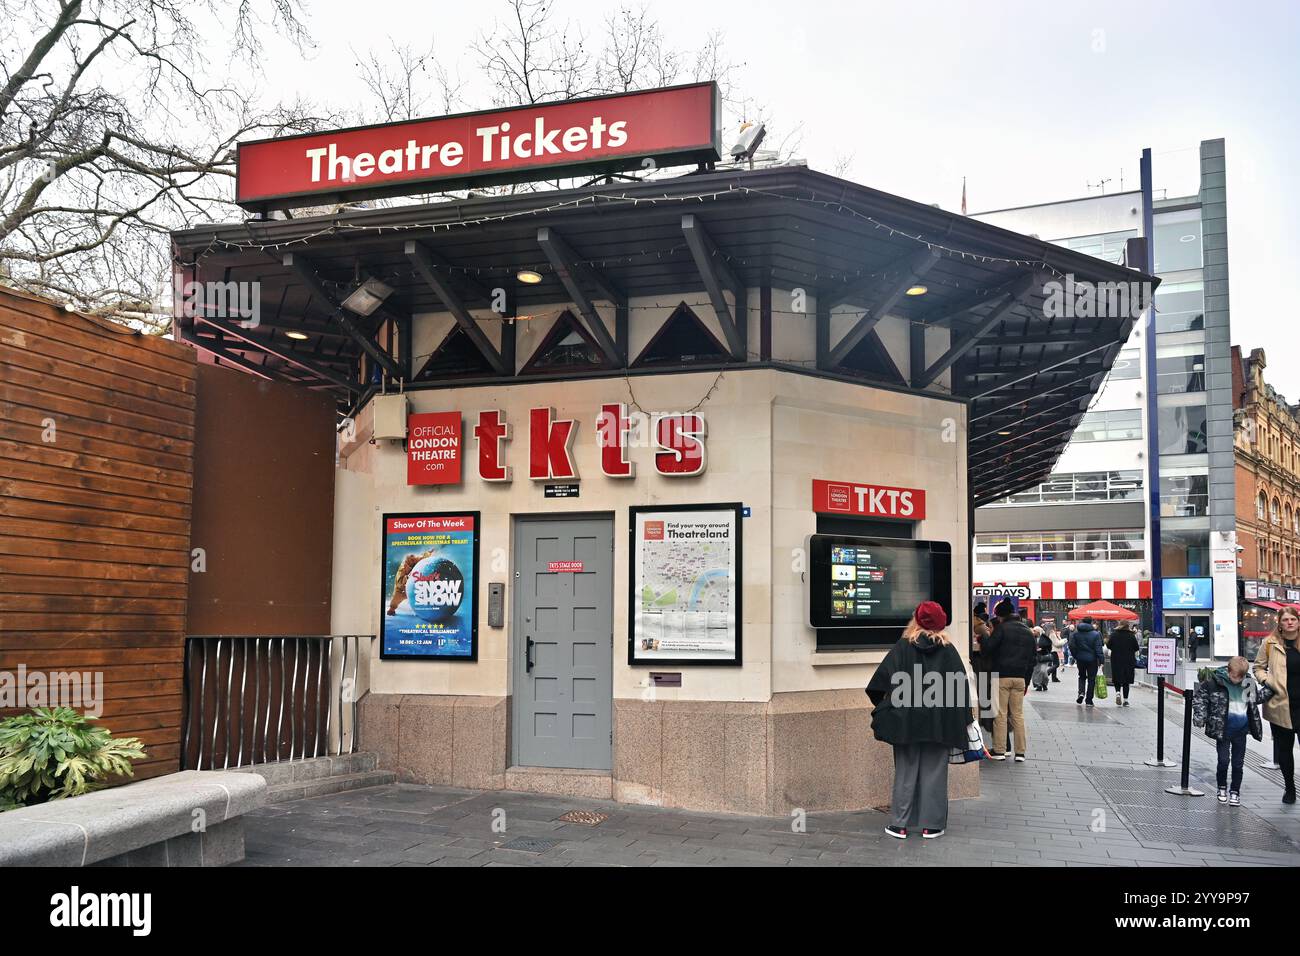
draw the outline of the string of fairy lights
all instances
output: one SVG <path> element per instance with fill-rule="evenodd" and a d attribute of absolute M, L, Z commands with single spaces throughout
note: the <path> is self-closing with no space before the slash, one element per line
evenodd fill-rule
<path fill-rule="evenodd" d="M 823 198 L 731 183 L 721 188 L 684 195 L 630 195 L 626 192 L 601 191 L 516 211 L 474 216 L 449 222 L 418 222 L 378 225 L 334 220 L 319 229 L 281 241 L 258 240 L 254 234 L 259 222 L 246 221 L 247 241 L 212 235 L 190 261 L 177 257 L 176 265 L 196 268 L 203 259 L 227 251 L 275 253 L 310 244 L 317 239 L 360 235 L 453 233 L 499 223 L 589 208 L 708 204 L 750 195 L 813 207 L 866 224 L 892 238 L 901 237 L 948 258 L 979 264 L 1037 269 L 1065 282 L 1071 278 L 1044 259 L 1000 256 L 959 248 L 868 215 L 841 198 Z M 664 248 L 643 248 L 635 253 L 579 259 L 576 263 L 596 269 L 637 265 L 691 254 L 684 242 Z M 882 277 L 899 265 L 892 261 L 879 268 L 849 271 L 805 272 L 783 268 L 784 275 L 796 275 L 816 288 L 824 289 L 834 283 L 846 284 Z M 448 264 L 445 270 L 469 277 L 513 276 L 519 266 L 465 266 Z M 929 282 L 962 292 L 986 288 L 930 273 Z M 711 302 L 637 303 L 636 308 L 711 307 Z M 749 268 L 752 260 L 714 248 L 713 253 L 733 267 Z M 699 410 L 719 388 L 725 372 L 719 370 L 707 392 L 686 412 Z M 527 321 L 539 319 L 551 313 L 511 317 L 495 314 L 475 316 L 482 320 Z M 811 317 L 810 310 L 771 308 L 768 314 Z M 632 408 L 644 412 L 637 401 L 630 376 L 624 375 Z M 856 320 L 870 309 L 837 311 L 836 315 Z M 413 271 L 393 271 L 375 278 L 413 278 Z M 417 366 L 437 352 L 412 356 Z M 815 361 L 795 361 L 784 364 L 815 366 Z M 745 305 L 741 308 L 747 316 L 757 310 Z M 546 263 L 538 271 L 555 272 Z M 749 352 L 749 359 L 761 359 L 759 353 Z"/>
<path fill-rule="evenodd" d="M 955 247 L 878 219 L 857 209 L 842 199 L 827 199 L 732 183 L 723 188 L 684 195 L 630 195 L 626 193 L 599 192 L 570 198 L 527 209 L 471 217 L 449 222 L 420 222 L 377 225 L 336 220 L 306 234 L 277 242 L 261 241 L 254 237 L 255 220 L 244 223 L 250 237 L 244 241 L 211 235 L 206 246 L 194 254 L 193 260 L 176 260 L 181 267 L 195 267 L 203 258 L 224 251 L 281 252 L 326 237 L 372 234 L 434 234 L 461 231 L 490 224 L 537 217 L 589 207 L 681 205 L 724 201 L 744 196 L 755 196 L 815 207 L 868 224 L 892 238 L 900 236 L 947 257 L 981 264 L 1040 269 L 1064 281 L 1068 276 L 1043 259 L 996 256 Z M 665 249 L 646 249 L 628 255 L 592 257 L 579 262 L 593 268 L 636 264 L 643 260 L 676 256 L 687 248 L 684 243 Z M 855 271 L 796 273 L 811 283 L 850 282 L 879 275 L 882 270 L 859 269 Z M 451 266 L 447 269 L 468 276 L 512 275 L 517 266 Z M 749 267 L 750 259 L 715 251 L 732 266 Z M 961 282 L 947 282 L 951 288 L 965 289 Z"/>

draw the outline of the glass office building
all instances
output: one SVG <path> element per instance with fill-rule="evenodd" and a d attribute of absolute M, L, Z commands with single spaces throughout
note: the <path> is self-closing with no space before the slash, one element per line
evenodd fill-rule
<path fill-rule="evenodd" d="M 1223 141 L 1217 139 L 1200 144 L 1197 180 L 1188 187 L 1160 189 L 1161 167 L 1156 160 L 1152 223 L 1155 274 L 1162 280 L 1155 294 L 1154 329 L 1140 322 L 1080 422 L 1047 482 L 976 509 L 975 600 L 1006 593 L 1032 603 L 1036 617 L 1057 622 L 1074 607 L 1102 598 L 1137 611 L 1143 628 L 1153 628 L 1157 601 L 1163 601 L 1165 632 L 1183 637 L 1200 658 L 1236 654 L 1235 546 L 1233 484 L 1221 458 L 1231 461 L 1231 404 Z M 1029 234 L 1113 262 L 1124 262 L 1131 241 L 1143 235 L 1143 194 L 1133 191 L 976 214 L 975 218 Z M 1210 579 L 1194 588 L 1186 579 Z M 1226 441 L 1218 433 L 1227 419 Z"/>

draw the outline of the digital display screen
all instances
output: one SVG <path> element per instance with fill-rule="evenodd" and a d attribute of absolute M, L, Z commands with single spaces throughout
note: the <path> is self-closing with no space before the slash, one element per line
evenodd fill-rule
<path fill-rule="evenodd" d="M 951 600 L 951 547 L 945 542 L 835 535 L 814 535 L 810 537 L 809 598 L 809 624 L 816 629 L 835 629 L 845 641 L 864 645 L 895 641 L 921 601 L 936 600 L 947 610 Z"/>
<path fill-rule="evenodd" d="M 1163 606 L 1165 610 L 1190 609 L 1213 609 L 1213 595 L 1212 578 L 1164 578 L 1162 582 L 1162 590 Z"/>
<path fill-rule="evenodd" d="M 871 546 L 832 546 L 829 567 L 831 582 L 831 618 L 849 623 L 869 624 L 882 618 L 891 619 L 910 614 L 921 601 L 928 599 L 932 589 L 929 553 L 910 548 Z"/>

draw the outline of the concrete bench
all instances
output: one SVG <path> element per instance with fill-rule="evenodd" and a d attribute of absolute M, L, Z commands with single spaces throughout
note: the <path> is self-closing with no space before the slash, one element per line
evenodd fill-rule
<path fill-rule="evenodd" d="M 203 771 L 185 771 L 85 795 L 0 813 L 0 866 L 222 866 L 244 859 L 243 815 L 266 802 L 267 782 L 256 774 Z"/>

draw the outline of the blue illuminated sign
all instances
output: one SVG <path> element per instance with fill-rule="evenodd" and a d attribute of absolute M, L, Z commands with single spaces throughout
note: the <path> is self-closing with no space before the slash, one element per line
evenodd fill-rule
<path fill-rule="evenodd" d="M 1212 578 L 1164 578 L 1162 582 L 1162 602 L 1165 611 L 1186 609 L 1195 610 L 1206 610 L 1213 609 Z"/>

